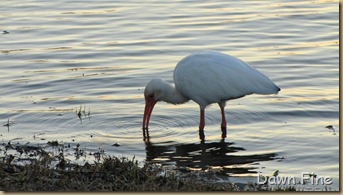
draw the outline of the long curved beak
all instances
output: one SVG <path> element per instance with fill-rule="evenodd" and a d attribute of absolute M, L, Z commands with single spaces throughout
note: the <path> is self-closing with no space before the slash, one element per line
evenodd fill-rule
<path fill-rule="evenodd" d="M 148 130 L 148 127 L 151 114 L 155 105 L 157 101 L 155 100 L 151 97 L 147 97 L 146 99 L 145 97 L 145 107 L 143 119 L 142 129 L 144 130 Z"/>

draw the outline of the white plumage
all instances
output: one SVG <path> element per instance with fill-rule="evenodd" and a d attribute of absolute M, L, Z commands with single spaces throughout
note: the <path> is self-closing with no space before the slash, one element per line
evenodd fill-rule
<path fill-rule="evenodd" d="M 177 65 L 174 71 L 174 79 L 176 90 L 178 91 L 184 96 L 198 103 L 201 108 L 205 108 L 209 104 L 245 96 L 253 93 L 260 94 L 276 94 L 280 89 L 266 76 L 254 68 L 235 57 L 221 53 L 212 51 L 203 51 L 191 54 L 181 60 Z"/>
<path fill-rule="evenodd" d="M 205 125 L 204 116 L 204 110 L 207 105 L 214 103 L 218 103 L 222 112 L 222 122 L 221 126 L 223 132 L 222 136 L 226 138 L 226 123 L 224 109 L 226 100 L 239 98 L 251 94 L 276 94 L 281 90 L 269 78 L 251 66 L 236 57 L 213 51 L 199 51 L 191 54 L 182 59 L 177 65 L 174 71 L 174 77 L 175 87 L 160 79 L 154 79 L 150 81 L 146 87 L 144 92 L 146 104 L 143 120 L 143 130 L 148 129 L 149 122 L 151 113 L 154 106 L 157 101 L 165 101 L 169 103 L 178 104 L 192 100 L 199 104 L 200 108 L 200 120 L 199 131 L 200 139 L 204 139 L 203 129 Z"/>

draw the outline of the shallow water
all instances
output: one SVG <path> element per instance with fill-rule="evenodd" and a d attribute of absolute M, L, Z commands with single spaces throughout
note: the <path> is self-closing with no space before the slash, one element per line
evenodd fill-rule
<path fill-rule="evenodd" d="M 51 140 L 57 140 L 74 145 L 78 143 L 87 151 L 98 151 L 101 147 L 109 155 L 135 156 L 136 159 L 192 169 L 221 168 L 230 176 L 256 176 L 257 171 L 270 176 L 276 169 L 284 176 L 300 176 L 303 171 L 333 177 L 332 189 L 339 189 L 339 104 L 338 1 L 321 0 L 313 1 L 226 1 L 218 0 L 200 3 L 188 0 L 166 2 L 157 0 L 144 2 L 136 1 L 43 1 L 32 0 L 28 1 L 4 1 L 0 7 L 0 41 L 1 72 L 0 77 L 0 119 L 4 125 L 9 120 L 15 124 L 1 127 L 2 143 L 13 142 L 36 144 L 43 144 Z M 152 78 L 159 77 L 171 82 L 173 70 L 177 62 L 188 53 L 203 49 L 216 50 L 239 57 L 270 77 L 283 90 L 276 96 L 265 96 L 253 95 L 227 102 L 226 110 L 228 125 L 228 138 L 221 140 L 219 107 L 215 105 L 206 108 L 206 143 L 200 143 L 197 130 L 199 117 L 199 106 L 193 102 L 177 106 L 161 103 L 157 104 L 152 115 L 149 132 L 150 140 L 144 142 L 141 127 L 144 104 L 143 88 Z M 327 125 L 334 125 L 335 132 L 326 128 Z M 111 145 L 119 143 L 118 147 Z"/>

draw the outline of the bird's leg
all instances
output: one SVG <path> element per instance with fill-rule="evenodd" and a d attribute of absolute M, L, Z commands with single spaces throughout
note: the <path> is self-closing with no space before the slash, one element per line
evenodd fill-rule
<path fill-rule="evenodd" d="M 203 140 L 205 139 L 204 130 L 205 123 L 204 114 L 204 109 L 200 109 L 200 116 L 199 131 L 199 137 L 202 141 Z"/>
<path fill-rule="evenodd" d="M 221 108 L 221 113 L 222 119 L 221 126 L 221 130 L 226 130 L 226 126 L 227 124 L 224 110 L 225 109 Z"/>
<path fill-rule="evenodd" d="M 227 130 L 226 126 L 227 124 L 226 120 L 224 108 L 225 108 L 225 102 L 222 102 L 218 103 L 220 107 L 221 111 L 222 120 L 221 125 L 222 134 L 222 138 L 226 138 L 227 133 L 226 128 Z"/>

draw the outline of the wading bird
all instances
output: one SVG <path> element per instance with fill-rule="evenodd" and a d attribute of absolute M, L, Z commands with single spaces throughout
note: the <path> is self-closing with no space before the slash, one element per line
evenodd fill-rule
<path fill-rule="evenodd" d="M 148 127 L 151 114 L 155 105 L 159 101 L 163 101 L 174 104 L 181 104 L 191 100 L 199 104 L 200 108 L 199 139 L 204 140 L 204 125 L 205 127 L 204 111 L 207 106 L 213 103 L 218 103 L 221 110 L 222 123 L 221 121 L 222 138 L 226 138 L 226 122 L 224 108 L 227 100 L 236 99 L 251 94 L 276 94 L 281 90 L 268 77 L 243 61 L 235 57 L 218 52 L 212 51 L 199 51 L 191 54 L 179 61 L 174 70 L 174 77 L 175 86 L 172 85 L 160 79 L 152 79 L 147 85 L 144 91 L 145 101 L 145 107 L 142 127 L 145 138 L 145 131 L 148 131 Z"/>

